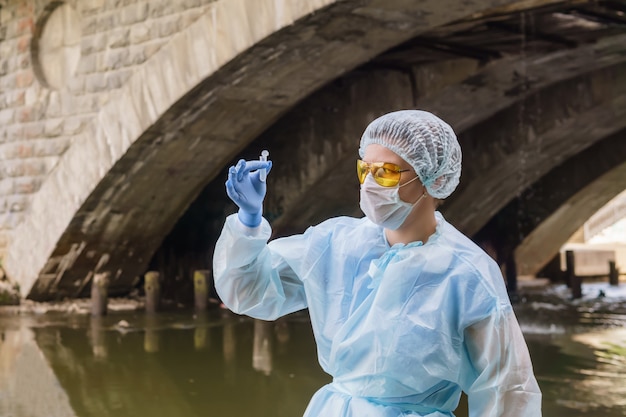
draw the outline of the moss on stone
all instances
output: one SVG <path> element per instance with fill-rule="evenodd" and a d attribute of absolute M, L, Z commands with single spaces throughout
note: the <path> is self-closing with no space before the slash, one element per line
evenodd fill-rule
<path fill-rule="evenodd" d="M 17 285 L 13 285 L 5 280 L 0 280 L 0 306 L 5 305 L 20 305 L 20 300 L 19 288 Z"/>

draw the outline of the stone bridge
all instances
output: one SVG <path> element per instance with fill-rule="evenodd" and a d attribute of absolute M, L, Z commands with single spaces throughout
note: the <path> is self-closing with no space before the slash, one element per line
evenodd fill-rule
<path fill-rule="evenodd" d="M 210 268 L 212 249 L 225 215 L 234 211 L 223 190 L 226 168 L 240 157 L 255 158 L 267 148 L 274 163 L 265 211 L 277 235 L 300 231 L 326 217 L 341 214 L 359 215 L 354 162 L 360 134 L 372 118 L 395 109 L 422 108 L 438 114 L 455 128 L 465 155 L 460 187 L 441 209 L 449 220 L 468 235 L 491 243 L 507 256 L 516 255 L 518 273 L 535 274 L 551 261 L 561 245 L 596 211 L 626 187 L 626 6 L 622 1 L 584 0 L 238 0 L 0 0 L 0 260 L 6 275 L 19 284 L 23 296 L 38 300 L 86 296 L 94 273 L 111 272 L 111 294 L 128 294 L 148 268 L 163 269 L 165 286 L 185 285 L 190 268 Z"/>

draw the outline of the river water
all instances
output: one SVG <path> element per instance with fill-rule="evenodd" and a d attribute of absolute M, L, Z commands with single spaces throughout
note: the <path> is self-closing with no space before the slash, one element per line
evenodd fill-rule
<path fill-rule="evenodd" d="M 17 315 L 0 314 L 0 417 L 116 417 L 135 416 L 168 417 L 218 416 L 293 417 L 301 416 L 311 395 L 330 379 L 318 366 L 310 325 L 306 313 L 298 313 L 271 323 L 240 317 L 218 308 L 199 315 L 187 310 L 174 310 L 148 316 L 139 310 L 118 309 L 101 318 L 93 318 L 79 307 L 62 312 L 35 310 Z M 544 395 L 543 415 L 549 417 L 601 416 L 606 417 L 626 416 L 626 295 L 596 297 L 598 287 L 586 289 L 587 299 L 571 303 L 558 287 L 552 294 L 530 297 L 516 305 L 516 311 L 530 350 L 538 380 Z M 455 415 L 467 416 L 467 407 L 463 401 Z"/>

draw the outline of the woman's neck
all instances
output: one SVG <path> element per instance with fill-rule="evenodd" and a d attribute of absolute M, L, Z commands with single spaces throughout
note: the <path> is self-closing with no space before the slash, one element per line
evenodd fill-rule
<path fill-rule="evenodd" d="M 385 235 L 390 246 L 400 243 L 407 244 L 413 242 L 420 241 L 425 244 L 432 235 L 436 232 L 437 222 L 435 216 L 435 212 L 436 204 L 433 198 L 429 197 L 419 205 L 418 205 L 401 226 L 401 227 L 395 230 L 385 229 Z"/>

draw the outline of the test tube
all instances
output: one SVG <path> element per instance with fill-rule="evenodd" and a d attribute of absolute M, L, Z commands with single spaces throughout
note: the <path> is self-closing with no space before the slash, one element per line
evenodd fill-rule
<path fill-rule="evenodd" d="M 261 152 L 260 161 L 266 161 L 268 160 L 269 152 L 268 150 L 264 150 Z M 267 172 L 266 169 L 260 169 L 260 180 L 263 182 L 267 181 L 266 180 L 266 176 Z"/>

